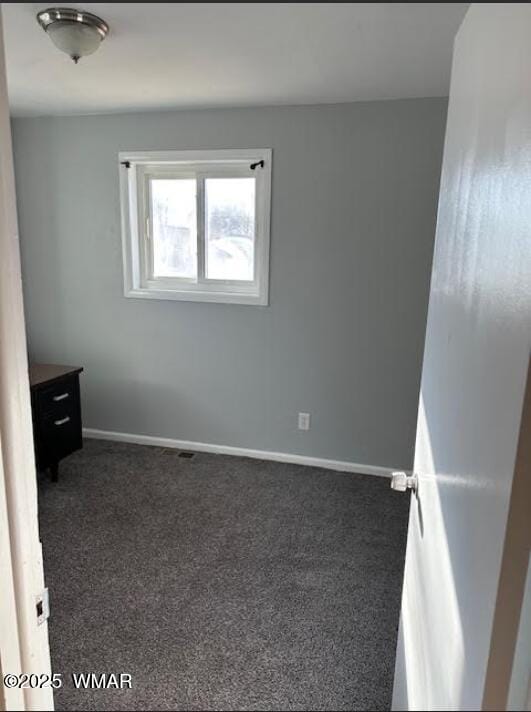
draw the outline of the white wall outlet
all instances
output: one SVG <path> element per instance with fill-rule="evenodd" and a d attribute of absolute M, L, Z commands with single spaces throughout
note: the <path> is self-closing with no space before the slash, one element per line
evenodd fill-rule
<path fill-rule="evenodd" d="M 298 412 L 298 429 L 304 431 L 308 431 L 310 428 L 310 413 Z"/>

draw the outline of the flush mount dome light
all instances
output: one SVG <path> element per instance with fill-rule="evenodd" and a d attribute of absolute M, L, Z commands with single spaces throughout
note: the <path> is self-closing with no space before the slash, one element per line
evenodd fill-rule
<path fill-rule="evenodd" d="M 109 29 L 107 23 L 100 18 L 88 12 L 69 8 L 58 7 L 45 9 L 37 14 L 37 21 L 50 37 L 54 44 L 62 51 L 69 55 L 76 64 L 81 57 L 91 54 L 97 50 L 101 42 L 106 36 Z"/>

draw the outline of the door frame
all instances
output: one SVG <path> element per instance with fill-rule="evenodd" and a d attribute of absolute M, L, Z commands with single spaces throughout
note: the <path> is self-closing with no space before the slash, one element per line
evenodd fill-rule
<path fill-rule="evenodd" d="M 3 635 L 0 647 L 2 673 L 51 674 L 47 623 L 38 624 L 36 604 L 44 588 L 42 553 L 39 536 L 36 471 L 34 459 L 27 349 L 26 341 L 11 134 L 3 37 L 2 18 L 0 9 L 0 431 L 1 453 L 0 482 L 0 524 L 8 524 L 0 527 L 0 565 L 4 574 L 2 602 L 0 609 L 0 629 Z M 7 710 L 53 710 L 52 688 L 22 690 L 4 690 L 2 702 Z"/>
<path fill-rule="evenodd" d="M 511 494 L 493 625 L 482 707 L 486 711 L 506 709 L 508 700 L 528 570 L 531 547 L 531 520 L 528 509 L 531 498 L 531 396 L 531 360 L 528 372 Z"/>
<path fill-rule="evenodd" d="M 5 478 L 3 464 L 1 441 L 0 443 L 0 579 L 2 583 L 2 594 L 0 598 L 0 673 L 3 679 L 3 671 L 18 674 L 22 673 L 20 651 L 20 643 L 16 621 L 16 603 L 13 576 L 13 566 L 10 545 L 9 528 L 5 487 Z M 23 691 L 17 688 L 5 688 L 2 683 L 0 687 L 0 710 L 24 709 L 24 702 Z"/>

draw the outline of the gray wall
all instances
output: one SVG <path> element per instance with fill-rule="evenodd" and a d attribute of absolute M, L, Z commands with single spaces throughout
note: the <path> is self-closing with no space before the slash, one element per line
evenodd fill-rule
<path fill-rule="evenodd" d="M 14 145 L 30 356 L 37 360 L 82 364 L 84 422 L 88 427 L 308 455 L 385 466 L 411 466 L 447 100 L 425 99 L 307 107 L 286 107 L 14 120 Z M 225 148 L 272 147 L 273 163 L 270 306 L 264 307 L 125 299 L 123 295 L 117 153 L 122 150 Z M 297 431 L 297 411 L 312 413 L 310 432 Z"/>

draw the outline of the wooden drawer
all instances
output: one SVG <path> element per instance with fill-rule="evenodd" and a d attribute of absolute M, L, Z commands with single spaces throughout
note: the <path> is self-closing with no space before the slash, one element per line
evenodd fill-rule
<path fill-rule="evenodd" d="M 37 401 L 39 410 L 43 415 L 50 412 L 61 412 L 66 408 L 75 408 L 79 402 L 79 381 L 76 375 L 62 380 L 40 389 L 37 393 Z"/>
<path fill-rule="evenodd" d="M 81 425 L 81 419 L 79 409 L 70 408 L 60 413 L 48 414 L 40 423 L 39 463 L 44 467 L 65 457 L 78 449 L 82 446 Z"/>

